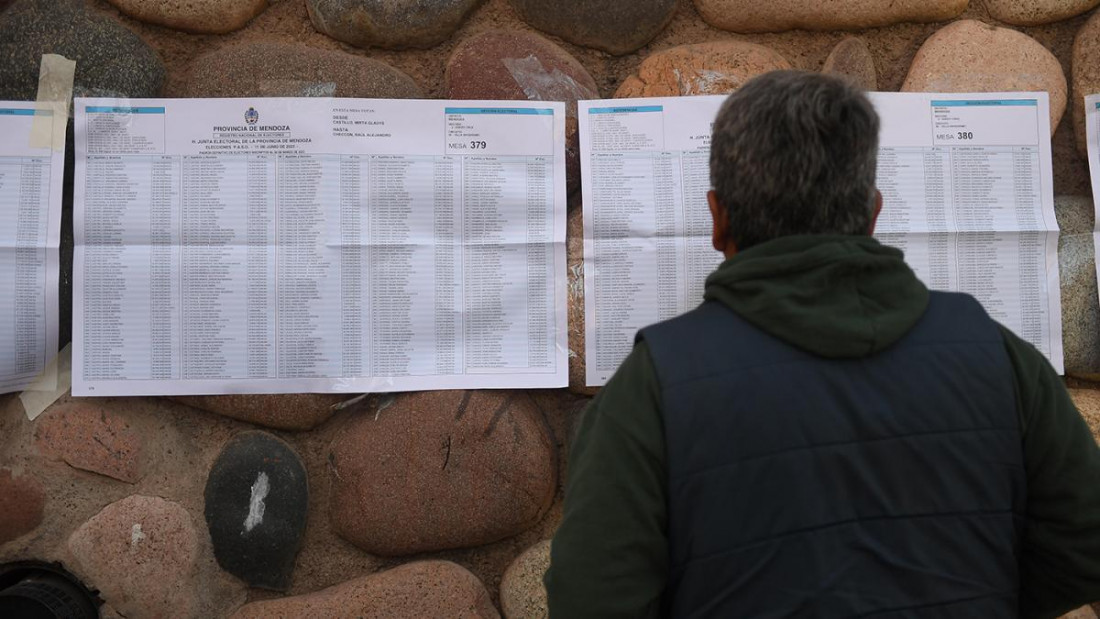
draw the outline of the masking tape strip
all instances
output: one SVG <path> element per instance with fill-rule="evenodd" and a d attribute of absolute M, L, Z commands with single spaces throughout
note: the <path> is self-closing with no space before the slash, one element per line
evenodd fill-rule
<path fill-rule="evenodd" d="M 32 421 L 62 396 L 71 389 L 71 371 L 72 361 L 71 344 L 67 344 L 44 369 L 31 385 L 18 396 L 22 402 L 27 418 Z"/>
<path fill-rule="evenodd" d="M 36 114 L 33 119 L 30 137 L 30 148 L 51 148 L 56 151 L 64 150 L 65 136 L 74 81 L 76 62 L 55 54 L 44 54 L 41 60 L 37 100 L 37 109 L 51 111 L 50 115 Z"/>

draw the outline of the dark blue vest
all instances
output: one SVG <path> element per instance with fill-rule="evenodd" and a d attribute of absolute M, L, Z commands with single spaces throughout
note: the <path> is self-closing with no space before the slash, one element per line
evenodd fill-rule
<path fill-rule="evenodd" d="M 867 358 L 828 359 L 800 350 L 756 328 L 721 303 L 709 301 L 690 313 L 643 330 L 660 381 L 668 462 L 670 578 L 664 601 L 671 617 L 769 618 L 774 617 L 922 617 L 996 618 L 1016 616 L 1018 583 L 1017 553 L 1025 503 L 1026 485 L 1012 368 L 998 327 L 971 296 L 932 292 L 928 310 L 910 332 L 886 350 Z"/>

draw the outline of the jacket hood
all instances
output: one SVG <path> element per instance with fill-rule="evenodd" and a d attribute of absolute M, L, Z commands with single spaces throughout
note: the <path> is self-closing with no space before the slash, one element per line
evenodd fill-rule
<path fill-rule="evenodd" d="M 856 358 L 872 355 L 888 347 L 904 335 L 922 316 L 928 304 L 929 291 L 905 263 L 901 251 L 881 244 L 870 236 L 809 235 L 784 237 L 754 246 L 725 261 L 706 279 L 705 298 L 722 302 L 755 326 L 795 346 L 821 356 L 833 358 Z"/>

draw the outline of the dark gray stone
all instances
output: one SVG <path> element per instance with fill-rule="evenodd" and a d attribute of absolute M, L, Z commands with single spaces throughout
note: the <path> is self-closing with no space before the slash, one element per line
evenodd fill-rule
<path fill-rule="evenodd" d="M 34 100 L 37 95 L 39 69 L 43 53 L 56 53 L 76 62 L 74 96 L 156 97 L 165 78 L 165 69 L 157 55 L 135 34 L 113 19 L 88 13 L 83 3 L 76 0 L 15 0 L 5 10 L 0 5 L 0 100 Z M 67 132 L 64 178 L 61 241 L 60 323 L 59 348 L 71 340 L 72 263 L 73 243 L 72 227 L 73 133 L 71 120 Z"/>
<path fill-rule="evenodd" d="M 318 30 L 331 37 L 359 47 L 410 48 L 429 48 L 444 42 L 483 0 L 306 0 L 310 19 Z"/>
<path fill-rule="evenodd" d="M 138 36 L 115 20 L 88 12 L 83 3 L 75 0 L 15 0 L 7 10 L 0 14 L 0 99 L 31 100 L 36 98 L 41 55 L 48 53 L 59 54 L 77 62 L 74 84 L 74 96 L 105 96 L 156 97 L 165 78 L 165 69 L 157 55 Z"/>
<path fill-rule="evenodd" d="M 307 518 L 309 494 L 307 475 L 302 461 L 289 445 L 268 433 L 255 431 L 240 434 L 227 444 L 213 465 L 206 484 L 204 512 L 217 561 L 223 569 L 243 580 L 250 586 L 282 591 L 289 589 L 296 555 L 301 546 Z"/>
<path fill-rule="evenodd" d="M 642 47 L 659 34 L 671 20 L 676 10 L 677 0 L 570 0 L 566 2 L 555 2 L 544 0 L 510 0 L 511 4 L 523 20 L 532 26 L 575 44 L 594 48 L 618 55 L 628 54 Z"/>

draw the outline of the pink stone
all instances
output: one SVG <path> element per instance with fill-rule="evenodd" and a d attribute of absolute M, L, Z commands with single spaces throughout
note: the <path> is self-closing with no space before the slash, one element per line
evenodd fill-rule
<path fill-rule="evenodd" d="M 80 575 L 117 611 L 127 617 L 190 617 L 195 615 L 199 592 L 196 584 L 199 554 L 199 539 L 188 512 L 179 504 L 156 497 L 133 495 L 109 505 L 78 528 L 69 538 L 68 547 Z"/>
<path fill-rule="evenodd" d="M 578 129 L 575 104 L 577 100 L 598 98 L 598 86 L 583 65 L 561 47 L 536 34 L 520 31 L 490 30 L 472 36 L 462 41 L 455 49 L 447 63 L 444 90 L 446 98 L 461 99 L 566 101 L 566 145 L 567 189 L 571 193 L 580 186 L 580 163 Z"/>
<path fill-rule="evenodd" d="M 0 469 L 0 496 L 4 505 L 0 510 L 0 544 L 6 543 L 33 531 L 42 522 L 45 499 L 41 486 L 33 477 L 26 475 L 15 477 L 10 469 Z"/>
<path fill-rule="evenodd" d="M 543 416 L 527 393 L 501 391 L 438 391 L 398 395 L 393 404 L 375 413 L 355 416 L 332 443 L 328 460 L 331 476 L 330 519 L 337 534 L 371 554 L 390 556 L 482 545 L 512 536 L 535 525 L 549 509 L 556 489 L 556 447 Z"/>
<path fill-rule="evenodd" d="M 185 396 L 174 396 L 169 398 L 182 404 L 234 419 L 262 426 L 285 430 L 309 430 L 329 419 L 335 412 L 334 406 L 353 398 L 353 395 L 328 394 L 282 394 L 274 395 L 254 394 L 234 395 Z"/>
<path fill-rule="evenodd" d="M 62 460 L 72 467 L 97 473 L 130 483 L 137 483 L 144 475 L 144 453 L 142 437 L 125 419 L 108 410 L 95 405 L 79 403 L 68 403 L 49 409 L 37 419 L 35 428 L 36 444 L 41 452 L 50 457 Z"/>
<path fill-rule="evenodd" d="M 772 71 L 792 68 L 791 64 L 779 53 L 767 47 L 744 41 L 718 41 L 705 43 L 683 45 L 663 50 L 646 57 L 638 67 L 636 73 L 627 77 L 615 92 L 615 98 L 682 96 L 731 93 L 755 76 Z"/>
<path fill-rule="evenodd" d="M 483 584 L 465 568 L 450 562 L 433 560 L 405 564 L 387 571 L 358 578 L 309 594 L 256 602 L 242 606 L 231 619 L 259 619 L 309 617 L 355 617 L 359 619 L 376 619 L 438 617 L 470 619 L 495 619 L 499 617 Z"/>

